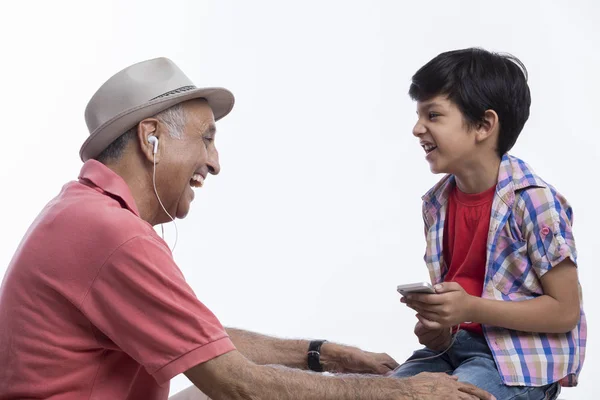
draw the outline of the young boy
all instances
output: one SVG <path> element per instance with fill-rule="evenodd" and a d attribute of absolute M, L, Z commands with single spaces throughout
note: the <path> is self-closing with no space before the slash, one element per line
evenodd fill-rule
<path fill-rule="evenodd" d="M 561 386 L 575 386 L 583 363 L 586 341 L 586 325 L 576 267 L 576 249 L 572 231 L 572 209 L 563 196 L 534 173 L 526 163 L 507 154 L 515 143 L 529 115 L 530 99 L 526 69 L 518 59 L 478 49 L 465 49 L 440 54 L 420 69 L 413 77 L 409 93 L 417 103 L 418 120 L 413 131 L 425 151 L 431 172 L 448 174 L 423 197 L 423 213 L 427 246 L 425 258 L 437 294 L 412 294 L 400 299 L 418 313 L 415 332 L 424 348 L 415 352 L 409 360 L 395 371 L 394 376 L 407 377 L 422 372 L 448 372 L 491 393 L 498 399 L 551 399 L 557 397 Z"/>

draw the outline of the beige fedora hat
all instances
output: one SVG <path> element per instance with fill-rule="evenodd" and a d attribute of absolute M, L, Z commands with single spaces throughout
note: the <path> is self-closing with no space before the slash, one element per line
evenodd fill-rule
<path fill-rule="evenodd" d="M 116 139 L 143 119 L 153 116 L 177 104 L 191 99 L 202 98 L 206 99 L 213 112 L 215 120 L 221 119 L 232 110 L 234 103 L 234 95 L 225 88 L 197 88 L 185 74 L 168 58 L 157 58 L 135 64 L 120 71 L 105 82 L 92 97 L 85 110 L 85 119 L 90 135 L 80 148 L 80 156 L 83 161 L 96 157 Z"/>

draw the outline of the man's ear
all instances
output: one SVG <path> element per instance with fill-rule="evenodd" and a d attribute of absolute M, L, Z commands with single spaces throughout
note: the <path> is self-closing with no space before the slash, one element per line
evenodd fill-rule
<path fill-rule="evenodd" d="M 500 127 L 498 115 L 495 111 L 490 109 L 490 110 L 485 111 L 483 118 L 477 123 L 476 128 L 476 142 L 481 143 L 492 137 L 496 137 Z"/>
<path fill-rule="evenodd" d="M 160 159 L 161 150 L 160 141 L 160 134 L 158 131 L 158 120 L 154 118 L 147 118 L 138 123 L 137 130 L 137 134 L 138 144 L 141 152 L 149 162 L 153 163 L 154 162 L 158 164 Z M 156 154 L 154 154 L 154 146 L 156 145 L 148 140 L 148 136 L 155 136 L 159 141 Z"/>

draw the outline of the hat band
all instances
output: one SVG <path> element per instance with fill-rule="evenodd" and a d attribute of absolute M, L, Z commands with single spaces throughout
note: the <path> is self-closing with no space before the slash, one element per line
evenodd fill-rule
<path fill-rule="evenodd" d="M 150 101 L 169 96 L 175 94 L 197 89 L 195 85 L 190 85 L 188 86 L 184 86 L 165 93 L 158 96 L 154 98 L 150 99 Z"/>

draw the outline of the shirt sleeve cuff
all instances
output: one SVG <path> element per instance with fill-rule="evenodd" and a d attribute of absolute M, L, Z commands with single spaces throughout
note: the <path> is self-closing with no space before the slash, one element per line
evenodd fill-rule
<path fill-rule="evenodd" d="M 228 336 L 222 338 L 195 348 L 187 353 L 172 361 L 157 370 L 152 375 L 160 386 L 161 386 L 176 376 L 199 364 L 203 363 L 236 349 Z"/>

